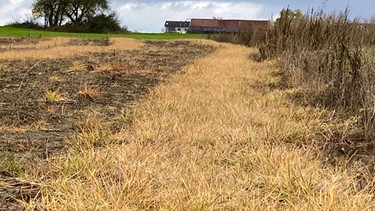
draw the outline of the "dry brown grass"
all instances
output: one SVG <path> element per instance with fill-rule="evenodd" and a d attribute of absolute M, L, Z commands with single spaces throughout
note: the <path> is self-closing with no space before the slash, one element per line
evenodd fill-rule
<path fill-rule="evenodd" d="M 90 99 L 94 99 L 100 96 L 100 91 L 98 87 L 94 85 L 89 85 L 91 84 L 84 83 L 81 88 L 78 92 L 78 96 Z"/>
<path fill-rule="evenodd" d="M 31 130 L 45 129 L 48 125 L 49 127 L 48 123 L 42 120 L 38 121 L 29 124 L 17 126 L 13 126 L 1 125 L 0 128 L 0 132 L 5 133 L 17 133 L 21 134 Z M 50 112 L 56 112 L 51 110 Z"/>
<path fill-rule="evenodd" d="M 297 97 L 300 102 L 336 110 L 337 116 L 348 119 L 358 119 L 357 128 L 347 142 L 358 142 L 350 147 L 355 150 L 363 152 L 361 145 L 372 144 L 375 137 L 374 105 L 375 81 L 373 73 L 375 69 L 373 49 L 373 29 L 372 24 L 366 24 L 358 19 L 353 20 L 349 18 L 349 8 L 344 11 L 330 14 L 320 9 L 311 11 L 303 15 L 298 11 L 293 11 L 289 9 L 285 9 L 280 12 L 280 17 L 267 31 L 267 35 L 260 47 L 260 59 L 273 59 L 277 61 L 280 72 L 283 76 L 285 86 L 292 87 L 299 87 L 300 91 Z M 340 144 L 339 137 L 336 144 Z"/>
<path fill-rule="evenodd" d="M 29 130 L 30 127 L 24 126 L 19 127 L 9 126 L 0 126 L 0 132 L 4 132 L 17 133 L 24 133 L 28 130 Z"/>
<path fill-rule="evenodd" d="M 86 71 L 87 69 L 87 68 L 84 64 L 80 63 L 82 62 L 74 61 L 72 66 L 69 67 L 67 71 L 68 72 L 77 72 Z"/>
<path fill-rule="evenodd" d="M 356 178 L 361 170 L 361 165 L 343 165 L 335 168 L 325 163 L 323 156 L 310 146 L 313 142 L 321 142 L 314 134 L 328 129 L 331 125 L 322 122 L 328 112 L 294 105 L 284 97 L 293 90 L 272 89 L 267 78 L 274 70 L 272 65 L 267 63 L 254 63 L 248 59 L 249 48 L 225 44 L 221 44 L 216 52 L 205 58 L 198 60 L 185 69 L 186 74 L 176 76 L 156 88 L 145 98 L 134 105 L 133 124 L 131 130 L 124 130 L 114 136 L 125 144 L 119 145 L 107 144 L 98 148 L 88 147 L 84 150 L 73 151 L 66 156 L 50 159 L 47 165 L 36 165 L 26 174 L 42 185 L 41 201 L 28 204 L 28 209 L 43 208 L 50 210 L 257 210 L 370 210 L 375 208 L 374 196 L 365 189 L 358 189 Z M 94 131 L 101 127 L 94 125 Z"/>
<path fill-rule="evenodd" d="M 63 81 L 63 79 L 56 75 L 53 75 L 49 77 L 48 80 L 52 82 L 59 82 Z"/>
<path fill-rule="evenodd" d="M 95 71 L 102 72 L 118 72 L 137 73 L 141 73 L 139 74 L 145 73 L 149 73 L 153 71 L 149 69 L 144 69 L 140 67 L 139 63 L 136 61 L 129 61 L 128 64 L 114 63 L 113 64 L 109 63 L 105 63 L 95 67 Z"/>
<path fill-rule="evenodd" d="M 75 124 L 77 134 L 74 140 L 70 141 L 72 145 L 74 150 L 83 151 L 84 153 L 87 148 L 91 149 L 94 147 L 98 147 L 107 145 L 113 141 L 112 135 L 109 128 L 109 123 L 103 121 L 99 114 L 94 112 L 93 114 L 88 115 L 85 119 L 77 121 Z"/>
<path fill-rule="evenodd" d="M 141 41 L 128 38 L 111 38 L 112 45 L 106 46 L 84 46 L 75 45 L 77 46 L 67 45 L 72 38 L 64 38 L 61 37 L 57 38 L 52 38 L 41 42 L 37 44 L 21 45 L 17 45 L 17 48 L 34 48 L 36 49 L 22 50 L 12 50 L 8 51 L 0 52 L 0 59 L 28 58 L 40 58 L 38 59 L 47 58 L 52 58 L 65 57 L 74 55 L 78 55 L 83 53 L 94 52 L 111 52 L 115 50 L 130 50 L 139 48 L 144 45 Z"/>
<path fill-rule="evenodd" d="M 123 66 L 120 64 L 101 64 L 100 66 L 95 68 L 96 71 L 103 72 L 107 71 L 110 72 L 118 72 L 125 71 Z"/>

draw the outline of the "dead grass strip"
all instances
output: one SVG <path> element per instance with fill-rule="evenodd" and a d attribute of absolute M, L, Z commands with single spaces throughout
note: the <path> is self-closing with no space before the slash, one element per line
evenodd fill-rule
<path fill-rule="evenodd" d="M 312 148 L 301 149 L 295 143 L 313 141 L 316 137 L 310 133 L 321 127 L 320 112 L 312 108 L 307 109 L 290 104 L 285 97 L 285 91 L 267 88 L 267 81 L 259 86 L 248 86 L 259 82 L 260 77 L 266 79 L 273 70 L 272 66 L 266 63 L 255 63 L 247 59 L 250 48 L 209 42 L 219 47 L 217 51 L 205 58 L 199 59 L 185 69 L 186 74 L 175 76 L 156 88 L 145 98 L 134 104 L 133 130 L 123 130 L 117 137 L 128 140 L 124 146 L 108 145 L 98 150 L 92 149 L 76 154 L 71 154 L 66 158 L 56 159 L 30 173 L 37 181 L 41 174 L 47 180 L 41 201 L 33 207 L 55 210 L 92 210 L 96 209 L 109 210 L 137 209 L 208 210 L 216 209 L 229 210 L 276 210 L 280 209 L 303 210 L 367 210 L 375 207 L 373 196 L 364 190 L 356 189 L 356 177 L 361 168 L 354 166 L 341 169 L 324 165 L 319 154 Z"/>

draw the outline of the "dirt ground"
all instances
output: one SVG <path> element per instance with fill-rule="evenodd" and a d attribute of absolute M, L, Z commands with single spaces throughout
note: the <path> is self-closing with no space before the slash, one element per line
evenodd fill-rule
<path fill-rule="evenodd" d="M 7 158 L 11 157 L 21 160 L 39 162 L 48 157 L 65 153 L 70 146 L 69 140 L 74 138 L 79 130 L 78 124 L 89 116 L 94 114 L 99 116 L 104 122 L 109 122 L 111 131 L 115 132 L 121 128 L 114 120 L 134 101 L 171 74 L 181 73 L 183 67 L 195 59 L 213 51 L 212 47 L 183 40 L 178 41 L 145 41 L 141 48 L 130 50 L 116 50 L 97 52 L 84 53 L 67 57 L 35 58 L 20 58 L 0 60 L 0 158 Z M 19 181 L 11 173 L 0 170 L 0 210 L 17 200 L 27 200 L 35 196 L 37 188 L 32 184 Z M 45 40 L 34 38 L 26 39 L 0 38 L 0 52 L 34 49 L 33 45 Z M 99 41 L 77 39 L 66 43 L 84 48 L 91 45 L 114 45 L 107 40 Z M 59 97 L 54 97 L 50 94 L 55 93 Z M 16 49 L 19 44 L 23 44 L 20 48 Z"/>

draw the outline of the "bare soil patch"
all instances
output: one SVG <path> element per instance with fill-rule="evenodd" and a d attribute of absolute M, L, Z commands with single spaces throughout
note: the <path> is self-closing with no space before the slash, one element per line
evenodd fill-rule
<path fill-rule="evenodd" d="M 64 153 L 70 146 L 69 141 L 77 135 L 77 124 L 95 112 L 101 119 L 110 124 L 110 128 L 113 133 L 121 129 L 122 125 L 115 121 L 117 116 L 126 110 L 127 106 L 144 94 L 157 84 L 172 74 L 181 73 L 183 67 L 197 58 L 213 51 L 212 47 L 205 45 L 201 45 L 187 41 L 146 41 L 144 46 L 135 50 L 116 50 L 104 52 L 94 52 L 60 58 L 24 59 L 16 59 L 0 60 L 0 156 L 5 157 L 14 157 L 18 159 L 35 162 L 40 161 L 48 157 Z M 16 191 L 4 188 L 1 184 L 3 177 L 9 180 L 14 176 L 3 172 L 0 176 L 0 204 L 6 203 L 11 198 L 23 200 Z M 82 94 L 85 87 L 94 89 L 97 95 L 93 96 Z M 47 93 L 55 92 L 60 97 L 51 100 Z M 90 41 L 79 41 L 89 45 L 96 42 Z"/>
<path fill-rule="evenodd" d="M 0 37 L 0 44 L 3 45 L 11 45 L 9 44 L 15 45 L 32 44 L 36 44 L 40 42 L 41 41 L 46 40 L 45 38 L 27 37 L 20 37 L 16 38 L 10 37 Z"/>
<path fill-rule="evenodd" d="M 64 139 L 68 139 L 74 132 L 74 124 L 91 112 L 96 111 L 101 114 L 106 120 L 111 121 L 122 109 L 147 91 L 170 74 L 181 72 L 182 67 L 191 62 L 195 57 L 201 56 L 213 50 L 209 47 L 195 44 L 191 44 L 187 41 L 147 41 L 147 45 L 138 50 L 124 51 L 117 51 L 106 53 L 90 53 L 67 58 L 47 59 L 26 59 L 1 61 L 0 82 L 0 134 L 1 138 L 0 145 L 2 151 L 15 153 L 23 155 L 28 154 L 32 157 L 45 157 L 63 151 L 65 144 Z M 95 87 L 100 95 L 96 98 L 88 98 L 80 96 L 79 92 L 84 84 Z M 46 102 L 46 90 L 59 92 L 64 100 L 53 102 Z"/>
<path fill-rule="evenodd" d="M 24 37 L 14 38 L 0 37 L 0 52 L 13 51 L 29 50 L 33 50 L 36 49 L 36 44 L 38 44 L 42 41 L 48 40 L 44 38 Z"/>
<path fill-rule="evenodd" d="M 15 58 L 33 58 L 38 59 L 70 57 L 79 54 L 84 54 L 92 52 L 106 52 L 116 50 L 116 51 L 133 50 L 141 48 L 144 44 L 142 41 L 128 38 L 108 38 L 98 39 L 76 38 L 63 37 L 47 38 L 0 38 L 0 60 L 12 60 Z"/>

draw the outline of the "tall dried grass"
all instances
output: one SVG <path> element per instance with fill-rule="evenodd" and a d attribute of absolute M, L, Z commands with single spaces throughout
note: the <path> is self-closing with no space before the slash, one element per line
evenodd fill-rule
<path fill-rule="evenodd" d="M 358 174 L 363 170 L 360 164 L 335 168 L 326 164 L 323 157 L 312 147 L 296 147 L 321 141 L 316 132 L 324 133 L 331 125 L 323 122 L 328 111 L 307 107 L 302 107 L 291 104 L 285 95 L 294 90 L 277 90 L 270 87 L 268 77 L 273 77 L 274 67 L 271 63 L 254 63 L 248 59 L 249 48 L 225 44 L 210 43 L 220 47 L 208 57 L 197 60 L 185 69 L 186 74 L 175 76 L 153 90 L 148 96 L 136 103 L 133 108 L 131 130 L 125 129 L 114 136 L 122 145 L 107 144 L 98 148 L 89 148 L 72 152 L 66 156 L 58 158 L 52 158 L 45 164 L 37 164 L 26 173 L 42 185 L 41 199 L 28 205 L 27 209 L 68 210 L 276 210 L 369 210 L 375 208 L 373 196 L 366 187 L 359 188 L 357 180 Z"/>
<path fill-rule="evenodd" d="M 261 26 L 263 27 L 253 25 L 246 28 L 241 28 L 238 32 L 228 33 L 217 33 L 209 34 L 207 39 L 211 39 L 220 42 L 224 42 L 244 45 L 250 47 L 254 47 L 258 46 L 264 42 L 266 33 L 267 31 L 267 27 Z"/>
<path fill-rule="evenodd" d="M 363 139 L 370 140 L 374 138 L 374 118 L 375 110 L 373 96 L 375 84 L 374 71 L 374 61 L 370 51 L 374 38 L 373 33 L 375 25 L 371 24 L 364 24 L 348 19 L 348 10 L 337 14 L 326 14 L 321 11 L 313 12 L 309 14 L 297 16 L 293 11 L 286 9 L 281 12 L 281 16 L 267 33 L 266 40 L 260 49 L 262 59 L 277 58 L 282 74 L 290 87 L 300 87 L 303 100 L 303 103 L 309 103 L 334 109 L 346 116 L 358 117 L 359 121 L 358 126 L 363 130 L 358 133 L 364 133 Z"/>

